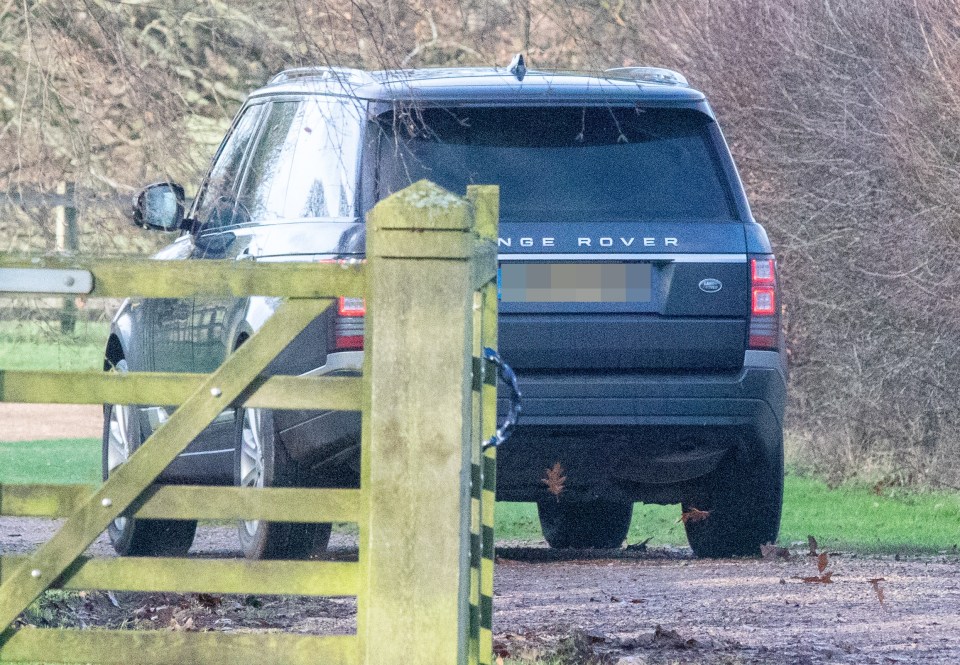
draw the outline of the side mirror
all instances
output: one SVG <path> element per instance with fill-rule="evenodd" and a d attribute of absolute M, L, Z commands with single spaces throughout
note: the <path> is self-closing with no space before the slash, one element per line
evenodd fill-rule
<path fill-rule="evenodd" d="M 149 185 L 138 194 L 134 202 L 132 223 L 136 226 L 148 229 L 167 231 L 174 231 L 180 229 L 184 220 L 185 208 L 185 195 L 183 187 L 175 183 L 162 182 Z"/>

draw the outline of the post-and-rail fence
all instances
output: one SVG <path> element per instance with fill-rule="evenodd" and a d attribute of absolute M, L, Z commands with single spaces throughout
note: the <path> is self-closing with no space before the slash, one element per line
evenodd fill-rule
<path fill-rule="evenodd" d="M 0 402 L 179 405 L 167 421 L 100 486 L 0 485 L 0 515 L 66 518 L 54 536 L 30 555 L 0 557 L 0 661 L 66 663 L 343 664 L 488 664 L 492 657 L 493 532 L 495 450 L 482 445 L 496 430 L 496 372 L 481 351 L 495 346 L 497 318 L 496 267 L 497 187 L 470 187 L 465 200 L 423 180 L 379 203 L 367 216 L 367 262 L 359 264 L 120 260 L 22 259 L 0 256 L 0 291 L 82 293 L 94 297 L 282 296 L 285 300 L 273 316 L 212 374 L 0 371 Z M 362 411 L 361 483 L 359 489 L 255 488 L 156 485 L 156 477 L 224 409 L 244 407 Z M 358 629 L 354 635 L 77 629 L 17 627 L 16 620 L 46 589 L 356 596 Z M 298 522 L 350 522 L 359 525 L 359 553 L 357 562 L 163 558 L 87 558 L 83 552 L 120 515 L 157 519 L 251 519 Z M 264 376 L 268 363 L 338 296 L 366 297 L 365 352 L 362 378 Z"/>

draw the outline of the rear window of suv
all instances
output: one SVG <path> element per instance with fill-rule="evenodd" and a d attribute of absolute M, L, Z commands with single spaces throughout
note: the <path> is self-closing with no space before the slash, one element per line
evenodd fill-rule
<path fill-rule="evenodd" d="M 694 109 L 585 107 L 414 108 L 386 113 L 376 120 L 379 135 L 377 188 L 380 199 L 418 180 L 427 179 L 460 194 L 470 184 L 499 184 L 501 199 L 501 218 L 506 221 L 586 222 L 649 220 L 678 221 L 685 220 L 710 221 L 734 220 L 735 213 L 709 127 L 713 120 Z"/>

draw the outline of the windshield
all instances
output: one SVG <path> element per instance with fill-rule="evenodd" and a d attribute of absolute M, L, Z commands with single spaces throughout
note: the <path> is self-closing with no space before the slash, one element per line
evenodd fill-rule
<path fill-rule="evenodd" d="M 462 195 L 469 184 L 499 184 L 503 221 L 551 221 L 566 222 L 656 220 L 730 220 L 736 218 L 709 132 L 710 117 L 694 110 L 598 107 L 426 108 L 390 112 L 376 119 L 379 132 L 378 199 L 423 178 Z"/>

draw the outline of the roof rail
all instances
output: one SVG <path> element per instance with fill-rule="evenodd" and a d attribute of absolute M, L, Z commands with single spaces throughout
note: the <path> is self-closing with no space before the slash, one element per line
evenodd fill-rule
<path fill-rule="evenodd" d="M 332 66 L 312 66 L 287 69 L 274 76 L 267 85 L 274 85 L 304 78 L 316 78 L 327 81 L 335 80 L 340 82 L 354 84 L 373 83 L 374 79 L 368 72 L 352 68 Z"/>
<path fill-rule="evenodd" d="M 627 78 L 643 82 L 661 84 L 689 87 L 687 79 L 680 73 L 669 69 L 657 67 L 620 67 L 605 70 L 605 74 L 620 78 Z"/>

